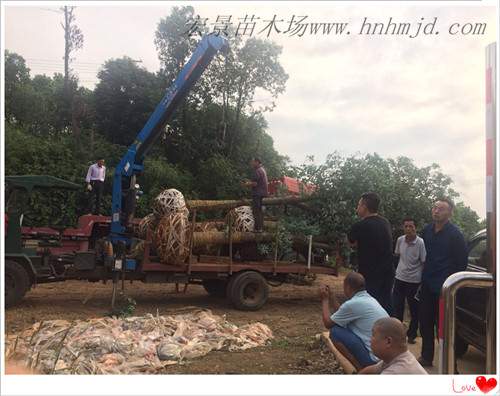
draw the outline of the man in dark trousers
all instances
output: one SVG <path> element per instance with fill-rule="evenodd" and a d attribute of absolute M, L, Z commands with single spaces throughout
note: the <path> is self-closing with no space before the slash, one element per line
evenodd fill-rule
<path fill-rule="evenodd" d="M 100 205 L 104 187 L 104 183 L 106 172 L 106 168 L 104 165 L 105 162 L 104 159 L 98 159 L 96 163 L 92 164 L 89 168 L 86 177 L 87 189 L 90 193 L 89 202 L 88 212 L 93 214 L 100 215 Z M 94 198 L 95 196 L 95 210 L 93 211 L 92 209 Z"/>
<path fill-rule="evenodd" d="M 416 233 L 416 224 L 414 219 L 410 218 L 403 219 L 404 235 L 400 236 L 397 240 L 394 254 L 399 257 L 398 263 L 395 276 L 395 282 L 393 292 L 393 316 L 402 322 L 404 316 L 405 304 L 406 300 L 408 303 L 411 320 L 407 334 L 408 338 L 408 343 L 415 344 L 417 335 L 418 323 L 418 302 L 415 298 L 416 293 L 420 285 L 423 267 L 426 257 L 426 252 L 424 242 Z"/>
<path fill-rule="evenodd" d="M 264 223 L 262 207 L 263 205 L 263 198 L 268 196 L 268 181 L 267 174 L 259 158 L 254 158 L 249 162 L 254 171 L 254 173 L 251 181 L 246 181 L 242 182 L 243 185 L 252 188 L 252 210 L 254 218 L 254 232 L 262 232 Z"/>
<path fill-rule="evenodd" d="M 432 216 L 433 222 L 425 227 L 422 234 L 427 253 L 422 275 L 422 284 L 419 296 L 420 302 L 419 316 L 420 322 L 420 331 L 422 338 L 422 348 L 419 363 L 423 366 L 432 366 L 434 354 L 435 329 L 438 325 L 439 303 L 439 298 L 442 286 L 447 277 L 456 272 L 465 271 L 467 264 L 467 251 L 465 239 L 459 228 L 449 221 L 453 214 L 454 204 L 449 198 L 442 198 L 437 200 L 432 209 Z"/>
<path fill-rule="evenodd" d="M 387 312 L 390 316 L 392 313 L 392 305 L 391 300 L 394 277 L 394 267 L 392 263 L 392 234 L 390 225 L 388 221 L 377 213 L 380 203 L 380 199 L 377 193 L 371 192 L 367 192 L 362 195 L 360 199 L 356 210 L 357 214 L 362 220 L 354 224 L 351 228 L 348 234 L 348 238 L 352 245 L 357 248 L 358 258 L 358 270 L 365 278 L 367 292 L 374 297 Z"/>

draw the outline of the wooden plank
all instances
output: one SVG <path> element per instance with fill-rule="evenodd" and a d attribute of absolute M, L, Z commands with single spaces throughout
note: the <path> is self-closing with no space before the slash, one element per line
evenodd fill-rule
<path fill-rule="evenodd" d="M 329 332 L 325 332 L 321 334 L 321 339 L 330 351 L 334 354 L 337 361 L 343 369 L 346 374 L 351 374 L 356 373 L 356 369 L 346 357 L 342 354 L 340 352 L 334 345 L 331 340 L 329 336 Z"/>

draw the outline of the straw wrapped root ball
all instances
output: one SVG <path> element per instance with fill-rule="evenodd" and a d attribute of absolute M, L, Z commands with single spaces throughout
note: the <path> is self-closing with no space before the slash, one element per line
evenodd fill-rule
<path fill-rule="evenodd" d="M 179 265 L 184 263 L 189 254 L 189 223 L 187 214 L 184 212 L 180 212 L 165 216 L 160 221 L 156 230 L 156 246 L 158 254 L 162 263 Z"/>
<path fill-rule="evenodd" d="M 241 206 L 231 210 L 230 215 L 232 216 L 233 226 L 233 230 L 241 232 L 250 232 L 254 230 L 254 218 L 251 206 Z"/>
<path fill-rule="evenodd" d="M 188 211 L 183 194 L 179 191 L 175 189 L 166 189 L 156 197 L 153 203 L 153 211 L 157 218 L 162 218 L 163 216 L 170 215 L 174 213 L 183 212 L 187 215 Z"/>
<path fill-rule="evenodd" d="M 152 235 L 154 235 L 154 232 L 159 222 L 154 213 L 152 213 L 142 218 L 138 225 L 138 230 L 137 228 L 139 238 L 144 239 L 146 239 L 148 230 L 151 231 Z"/>

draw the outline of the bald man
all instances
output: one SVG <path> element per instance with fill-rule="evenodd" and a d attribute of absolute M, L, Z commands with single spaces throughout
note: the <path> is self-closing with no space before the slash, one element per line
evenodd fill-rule
<path fill-rule="evenodd" d="M 320 293 L 322 300 L 322 317 L 324 326 L 330 330 L 330 338 L 335 346 L 353 365 L 357 370 L 376 363 L 379 359 L 371 352 L 370 339 L 374 323 L 379 319 L 389 316 L 382 306 L 365 290 L 365 279 L 360 273 L 352 272 L 346 275 L 343 285 L 344 294 L 347 299 L 341 306 L 337 301 L 334 294 L 329 291 L 328 287 L 323 284 L 320 288 Z"/>
<path fill-rule="evenodd" d="M 371 341 L 371 348 L 373 352 L 381 361 L 373 365 L 366 367 L 360 371 L 359 374 L 417 374 L 426 375 L 427 373 L 407 347 L 406 334 L 405 326 L 397 318 L 383 318 L 376 321 L 373 327 Z"/>

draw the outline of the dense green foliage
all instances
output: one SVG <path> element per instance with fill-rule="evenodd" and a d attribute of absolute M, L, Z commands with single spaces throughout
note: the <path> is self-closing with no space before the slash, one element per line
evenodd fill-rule
<path fill-rule="evenodd" d="M 287 208 L 289 216 L 283 223 L 289 234 L 303 233 L 327 236 L 331 241 L 341 238 L 356 219 L 355 208 L 360 195 L 369 190 L 379 192 L 383 201 L 381 212 L 393 225 L 395 237 L 401 233 L 401 220 L 408 215 L 414 217 L 420 227 L 430 220 L 430 206 L 439 195 L 446 195 L 459 199 L 458 194 L 451 189 L 452 180 L 441 172 L 438 165 L 420 168 L 407 158 L 385 159 L 375 154 L 345 157 L 335 153 L 329 156 L 324 164 L 309 163 L 292 167 L 287 158 L 276 151 L 271 137 L 267 132 L 266 113 L 274 108 L 276 98 L 284 92 L 288 76 L 280 63 L 281 48 L 272 42 L 255 39 L 245 40 L 230 34 L 230 50 L 226 57 L 217 56 L 177 111 L 145 161 L 145 173 L 139 180 L 145 195 L 139 200 L 137 215 L 141 217 L 150 211 L 151 200 L 164 188 L 178 188 L 187 198 L 212 199 L 226 199 L 249 195 L 238 183 L 249 176 L 248 160 L 255 155 L 263 160 L 270 179 L 285 175 L 294 176 L 318 186 L 316 198 L 311 204 L 315 212 L 303 212 L 296 208 Z M 150 72 L 128 57 L 107 60 L 101 67 L 95 89 L 90 90 L 81 86 L 76 78 L 71 75 L 68 85 L 69 95 L 64 93 L 64 77 L 60 74 L 31 76 L 23 56 L 5 51 L 5 139 L 6 145 L 5 174 L 49 174 L 82 184 L 82 191 L 69 194 L 64 193 L 38 194 L 32 197 L 26 225 L 75 224 L 77 216 L 86 213 L 87 196 L 84 190 L 84 179 L 88 166 L 98 158 L 105 157 L 108 170 L 105 188 L 105 206 L 110 209 L 112 175 L 116 164 L 142 128 L 167 88 L 190 56 L 200 38 L 184 35 L 189 18 L 195 16 L 193 7 L 173 7 L 171 14 L 160 20 L 154 39 L 161 65 L 159 72 Z M 463 203 L 458 203 L 454 219 L 468 237 L 481 227 L 477 214 Z"/>
<path fill-rule="evenodd" d="M 432 220 L 430 209 L 436 199 L 446 196 L 458 200 L 458 193 L 451 188 L 452 181 L 450 177 L 443 174 L 437 164 L 420 168 L 415 165 L 411 159 L 403 157 L 385 159 L 376 154 L 370 154 L 362 156 L 356 155 L 345 157 L 335 153 L 328 156 L 324 164 L 316 165 L 313 160 L 294 169 L 295 174 L 303 180 L 318 186 L 316 198 L 310 205 L 318 211 L 308 215 L 309 224 L 320 224 L 321 234 L 329 236 L 333 240 L 342 238 L 353 223 L 358 220 L 355 211 L 359 198 L 366 191 L 376 191 L 381 196 L 381 205 L 379 212 L 388 219 L 393 228 L 393 237 L 403 234 L 402 223 L 404 218 L 409 217 L 414 218 L 419 229 Z M 456 206 L 453 220 L 463 231 L 466 237 L 470 237 L 481 228 L 478 215 L 470 208 L 459 202 Z"/>

